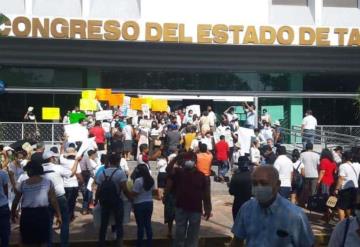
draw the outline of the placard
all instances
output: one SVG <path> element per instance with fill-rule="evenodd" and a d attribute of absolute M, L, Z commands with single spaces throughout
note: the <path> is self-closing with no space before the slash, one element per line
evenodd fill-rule
<path fill-rule="evenodd" d="M 109 101 L 110 97 L 112 93 L 112 90 L 111 89 L 107 89 L 97 88 L 96 91 L 96 98 L 100 101 Z"/>
<path fill-rule="evenodd" d="M 105 110 L 103 111 L 99 111 L 95 113 L 96 119 L 97 120 L 112 120 L 113 118 L 113 111 L 111 110 Z"/>
<path fill-rule="evenodd" d="M 125 96 L 124 99 L 123 105 L 129 106 L 128 107 L 129 109 L 131 102 L 131 97 L 127 96 Z"/>
<path fill-rule="evenodd" d="M 119 111 L 119 115 L 125 117 L 127 116 L 128 106 L 124 105 L 120 107 Z"/>
<path fill-rule="evenodd" d="M 137 110 L 128 109 L 127 112 L 127 116 L 130 117 L 136 117 L 137 115 Z"/>
<path fill-rule="evenodd" d="M 42 110 L 42 119 L 45 120 L 59 120 L 60 118 L 60 108 L 56 107 L 43 107 Z"/>
<path fill-rule="evenodd" d="M 85 119 L 86 117 L 86 115 L 84 113 L 80 112 L 76 113 L 71 113 L 70 116 L 70 124 L 78 123 L 81 119 Z"/>
<path fill-rule="evenodd" d="M 152 102 L 152 107 L 151 107 L 153 111 L 165 112 L 168 111 L 168 100 L 164 99 L 154 99 Z"/>
<path fill-rule="evenodd" d="M 245 153 L 250 153 L 251 143 L 252 137 L 255 136 L 254 130 L 252 129 L 240 127 L 237 132 L 238 136 L 238 141 L 241 145 L 241 150 Z"/>
<path fill-rule="evenodd" d="M 94 90 L 86 90 L 82 91 L 82 98 L 85 99 L 95 99 L 96 97 L 96 91 Z"/>
<path fill-rule="evenodd" d="M 97 109 L 97 104 L 98 102 L 96 100 L 92 99 L 80 99 L 80 110 L 87 111 L 96 111 Z"/>
<path fill-rule="evenodd" d="M 124 96 L 126 95 L 123 94 L 111 94 L 109 98 L 109 106 L 119 106 L 123 105 L 124 100 Z"/>
<path fill-rule="evenodd" d="M 87 128 L 77 123 L 73 124 L 66 125 L 64 126 L 65 134 L 68 138 L 68 142 L 72 142 L 83 141 L 88 139 L 88 132 Z"/>
<path fill-rule="evenodd" d="M 143 116 L 148 116 L 149 119 L 150 117 L 150 109 L 149 105 L 145 104 L 142 104 L 142 110 Z"/>
<path fill-rule="evenodd" d="M 192 110 L 194 115 L 197 115 L 199 118 L 201 115 L 200 105 L 189 105 L 191 106 L 187 106 L 186 109 L 186 115 L 188 115 L 189 110 Z"/>
<path fill-rule="evenodd" d="M 141 98 L 142 102 L 142 105 L 146 105 L 145 104 L 149 106 L 149 108 L 151 108 L 153 99 L 150 97 L 143 97 L 145 98 Z"/>
<path fill-rule="evenodd" d="M 140 98 L 131 98 L 131 102 L 130 107 L 132 110 L 142 110 L 142 99 Z"/>

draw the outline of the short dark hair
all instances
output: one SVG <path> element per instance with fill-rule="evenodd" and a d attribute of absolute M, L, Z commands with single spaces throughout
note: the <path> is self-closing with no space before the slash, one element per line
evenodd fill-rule
<path fill-rule="evenodd" d="M 308 150 L 312 150 L 313 148 L 313 144 L 311 142 L 307 142 L 305 146 L 305 149 Z"/>
<path fill-rule="evenodd" d="M 306 112 L 307 114 L 312 115 L 312 110 L 310 109 L 309 108 Z"/>
<path fill-rule="evenodd" d="M 200 143 L 199 148 L 200 152 L 204 153 L 207 152 L 207 145 L 204 143 Z"/>
<path fill-rule="evenodd" d="M 95 122 L 95 126 L 101 126 L 101 121 L 97 120 Z"/>
<path fill-rule="evenodd" d="M 90 150 L 87 152 L 88 156 L 90 156 L 96 153 L 96 151 L 94 150 Z"/>
<path fill-rule="evenodd" d="M 220 140 L 224 140 L 225 138 L 224 134 L 223 136 L 222 134 L 220 137 Z"/>
<path fill-rule="evenodd" d="M 120 160 L 120 155 L 119 155 L 115 153 L 111 153 L 108 158 L 109 164 L 111 166 L 119 166 Z"/>
<path fill-rule="evenodd" d="M 349 151 L 347 151 L 343 154 L 342 159 L 343 157 L 343 162 L 352 161 L 353 157 L 353 153 Z"/>
<path fill-rule="evenodd" d="M 141 144 L 139 147 L 140 152 L 142 152 L 149 147 L 148 146 L 148 145 L 144 143 L 145 144 Z"/>
<path fill-rule="evenodd" d="M 329 149 L 325 148 L 326 149 L 323 149 L 320 156 L 320 160 L 322 159 L 326 159 L 325 158 L 333 162 L 334 160 L 332 153 Z"/>
<path fill-rule="evenodd" d="M 286 150 L 285 146 L 279 146 L 277 149 L 278 156 L 279 155 L 285 155 L 286 154 Z"/>

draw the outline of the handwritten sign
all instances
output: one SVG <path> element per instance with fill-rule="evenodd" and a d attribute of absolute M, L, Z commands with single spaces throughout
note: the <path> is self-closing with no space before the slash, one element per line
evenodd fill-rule
<path fill-rule="evenodd" d="M 42 119 L 45 120 L 59 120 L 60 118 L 60 108 L 54 107 L 43 107 L 42 110 Z"/>

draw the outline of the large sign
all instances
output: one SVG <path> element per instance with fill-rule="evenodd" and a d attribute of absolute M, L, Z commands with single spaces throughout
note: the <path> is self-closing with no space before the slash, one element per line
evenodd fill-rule
<path fill-rule="evenodd" d="M 164 42 L 187 43 L 212 44 L 255 45 L 291 45 L 314 46 L 360 46 L 360 35 L 359 28 L 307 27 L 303 27 L 281 26 L 277 27 L 269 26 L 255 26 L 215 24 L 197 24 L 195 28 L 181 23 L 166 23 L 126 21 L 122 22 L 115 20 L 89 20 L 57 18 L 52 19 L 48 18 L 30 18 L 21 16 L 7 19 L 4 24 L 0 26 L 0 36 L 67 39 L 80 39 L 119 41 L 117 40 L 131 41 Z"/>

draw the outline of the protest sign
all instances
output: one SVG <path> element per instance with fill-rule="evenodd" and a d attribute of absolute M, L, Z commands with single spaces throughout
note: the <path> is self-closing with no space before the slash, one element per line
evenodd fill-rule
<path fill-rule="evenodd" d="M 97 109 L 97 101 L 93 99 L 80 99 L 80 110 L 87 111 L 96 111 Z"/>
<path fill-rule="evenodd" d="M 86 90 L 82 91 L 82 98 L 85 99 L 95 99 L 96 97 L 96 91 L 94 90 Z"/>
<path fill-rule="evenodd" d="M 109 101 L 112 91 L 111 89 L 107 89 L 97 88 L 96 91 L 96 98 L 100 101 Z"/>
<path fill-rule="evenodd" d="M 77 123 L 73 124 L 66 125 L 64 126 L 65 134 L 68 138 L 68 142 L 72 142 L 83 141 L 88 139 L 88 132 L 87 128 Z"/>
<path fill-rule="evenodd" d="M 111 94 L 109 98 L 109 106 L 119 106 L 123 105 L 124 100 L 124 96 L 126 95 L 123 94 Z"/>
<path fill-rule="evenodd" d="M 136 117 L 137 115 L 137 110 L 128 109 L 127 112 L 127 116 L 130 117 Z"/>
<path fill-rule="evenodd" d="M 149 106 L 149 108 L 151 108 L 153 99 L 150 97 L 144 97 L 146 98 L 141 98 L 142 102 L 142 106 L 143 105 L 145 104 Z"/>
<path fill-rule="evenodd" d="M 131 98 L 131 102 L 130 107 L 132 110 L 142 110 L 142 99 L 140 98 Z"/>
<path fill-rule="evenodd" d="M 146 104 L 142 104 L 142 108 L 143 116 L 148 116 L 150 119 L 150 109 L 149 105 Z"/>
<path fill-rule="evenodd" d="M 154 99 L 152 102 L 152 107 L 151 107 L 153 111 L 165 112 L 168 111 L 168 100 L 164 99 Z"/>
<path fill-rule="evenodd" d="M 54 107 L 43 107 L 42 110 L 42 119 L 45 120 L 59 120 L 60 118 L 60 108 Z"/>
<path fill-rule="evenodd" d="M 120 116 L 122 116 L 126 117 L 127 116 L 128 106 L 124 105 L 120 107 L 119 112 Z"/>
<path fill-rule="evenodd" d="M 255 136 L 254 130 L 252 129 L 240 127 L 237 132 L 238 136 L 238 141 L 241 145 L 241 151 L 245 153 L 250 153 L 251 143 L 252 137 Z"/>
<path fill-rule="evenodd" d="M 96 119 L 97 120 L 112 120 L 113 118 L 113 114 L 112 110 L 102 110 L 104 111 L 99 111 L 95 113 Z"/>
<path fill-rule="evenodd" d="M 81 119 L 85 119 L 86 117 L 86 115 L 84 113 L 80 112 L 78 113 L 71 113 L 70 116 L 70 122 L 71 124 L 76 123 L 78 123 Z"/>
<path fill-rule="evenodd" d="M 187 106 L 186 109 L 186 115 L 188 114 L 189 110 L 192 110 L 194 115 L 197 115 L 199 118 L 201 115 L 200 105 L 189 105 L 191 106 Z"/>

